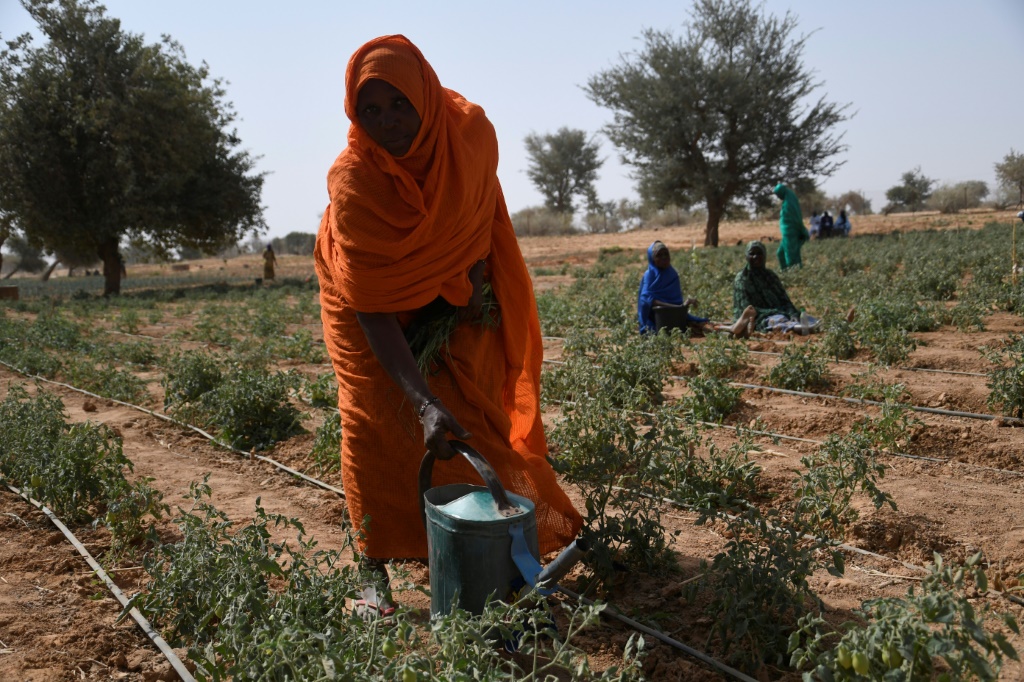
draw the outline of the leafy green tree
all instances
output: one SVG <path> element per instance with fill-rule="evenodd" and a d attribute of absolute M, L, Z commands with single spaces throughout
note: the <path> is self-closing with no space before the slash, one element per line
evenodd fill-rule
<path fill-rule="evenodd" d="M 545 198 L 545 206 L 556 213 L 571 214 L 575 211 L 574 197 L 582 197 L 586 202 L 587 207 L 598 207 L 597 193 L 594 184 L 597 178 L 597 171 L 604 162 L 598 157 L 599 145 L 593 140 L 588 140 L 585 131 L 563 127 L 555 133 L 542 135 L 531 133 L 524 140 L 529 159 L 527 175 Z"/>
<path fill-rule="evenodd" d="M 1006 197 L 1008 203 L 1024 203 L 1024 153 L 1018 153 L 1012 149 L 1001 162 L 995 164 L 996 177 L 1002 194 Z"/>
<path fill-rule="evenodd" d="M 901 184 L 893 186 L 886 191 L 887 206 L 883 209 L 883 213 L 887 214 L 895 212 L 915 212 L 922 209 L 931 195 L 936 180 L 925 177 L 919 167 L 902 174 Z"/>
<path fill-rule="evenodd" d="M 782 19 L 769 15 L 748 0 L 697 0 L 685 36 L 653 30 L 643 32 L 644 48 L 621 59 L 621 63 L 591 78 L 584 90 L 595 103 L 614 110 L 614 119 L 605 132 L 622 153 L 623 162 L 635 167 L 642 197 L 659 205 L 706 205 L 705 245 L 718 246 L 718 226 L 731 202 L 744 201 L 763 209 L 771 200 L 771 191 L 780 178 L 830 176 L 842 164 L 832 159 L 846 148 L 832 130 L 846 118 L 844 106 L 812 98 L 820 85 L 801 61 L 807 36 L 792 37 L 798 21 L 788 12 Z"/>
<path fill-rule="evenodd" d="M 33 244 L 68 255 L 98 258 L 104 263 L 105 294 L 120 292 L 121 258 L 119 248 L 122 238 L 145 241 L 160 253 L 182 245 L 213 251 L 265 226 L 259 199 L 265 174 L 252 172 L 256 160 L 238 148 L 240 141 L 232 127 L 235 115 L 219 80 L 211 80 L 206 65 L 195 67 L 186 62 L 182 47 L 166 36 L 160 44 L 145 44 L 142 36 L 122 31 L 119 20 L 108 17 L 96 0 L 21 0 L 49 42 L 35 48 L 28 33 L 10 42 L 0 54 L 0 185 L 0 211 L 13 215 L 21 231 Z"/>

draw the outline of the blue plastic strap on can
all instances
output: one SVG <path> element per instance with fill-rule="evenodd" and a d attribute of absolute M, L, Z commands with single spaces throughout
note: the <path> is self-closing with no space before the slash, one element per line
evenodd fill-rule
<path fill-rule="evenodd" d="M 537 588 L 536 582 L 537 576 L 542 572 L 542 567 L 537 559 L 533 555 L 528 547 L 521 523 L 514 523 L 509 526 L 509 533 L 512 538 L 511 554 L 513 560 L 527 584 L 536 589 L 543 595 L 548 596 L 554 593 L 554 590 L 546 588 Z"/>

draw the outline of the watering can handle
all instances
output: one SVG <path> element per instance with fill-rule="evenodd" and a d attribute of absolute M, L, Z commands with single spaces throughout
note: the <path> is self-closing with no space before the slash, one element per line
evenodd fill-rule
<path fill-rule="evenodd" d="M 498 506 L 499 510 L 509 509 L 513 507 L 495 471 L 482 455 L 465 443 L 459 440 L 448 440 L 449 445 L 458 453 L 465 457 L 481 477 Z M 419 502 L 422 520 L 426 527 L 426 521 L 424 493 L 431 487 L 433 467 L 435 456 L 432 452 L 427 451 L 424 456 L 420 467 L 418 479 L 419 485 Z"/>

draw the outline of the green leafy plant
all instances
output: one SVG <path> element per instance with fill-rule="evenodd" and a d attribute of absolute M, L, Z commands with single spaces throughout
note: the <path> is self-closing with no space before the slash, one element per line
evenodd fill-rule
<path fill-rule="evenodd" d="M 334 371 L 320 375 L 317 379 L 312 381 L 307 378 L 304 382 L 303 389 L 304 396 L 311 406 L 319 408 L 333 408 L 337 406 L 338 400 L 338 387 L 335 381 Z"/>
<path fill-rule="evenodd" d="M 316 430 L 313 445 L 311 452 L 318 475 L 339 470 L 340 466 L 340 451 L 342 435 L 340 415 L 332 412 Z"/>
<path fill-rule="evenodd" d="M 104 523 L 114 537 L 115 549 L 141 536 L 148 526 L 144 518 L 159 518 L 165 509 L 159 493 L 151 488 L 146 479 L 129 483 L 124 476 L 133 470 L 132 462 L 123 454 L 120 440 L 108 426 L 89 423 L 66 424 L 63 403 L 57 397 L 42 391 L 33 399 L 21 386 L 12 386 L 7 396 L 0 404 L 0 473 L 32 497 L 42 502 L 68 523 Z"/>
<path fill-rule="evenodd" d="M 891 496 L 878 488 L 877 481 L 884 477 L 885 467 L 872 456 L 870 439 L 863 431 L 855 431 L 844 437 L 831 434 L 813 455 L 800 458 L 804 469 L 795 480 L 793 486 L 796 499 L 795 514 L 797 521 L 806 531 L 820 538 L 844 539 L 846 529 L 860 516 L 852 503 L 855 493 L 862 492 L 869 496 L 876 509 L 887 503 L 894 511 L 897 507 Z"/>
<path fill-rule="evenodd" d="M 997 680 L 1005 658 L 1018 661 L 1017 652 L 1003 633 L 986 627 L 986 621 L 999 620 L 1011 633 L 1020 634 L 1017 622 L 1010 613 L 996 613 L 990 606 L 974 607 L 965 595 L 967 578 L 971 577 L 980 593 L 988 591 L 981 553 L 973 555 L 963 565 L 947 564 L 937 552 L 928 573 L 917 588 L 912 586 L 905 598 L 883 598 L 864 602 L 860 613 L 864 621 L 844 624 L 837 643 L 829 627 L 818 615 L 806 615 L 790 639 L 791 666 L 806 669 L 805 678 L 841 682 L 857 680 L 904 680 L 915 682 L 935 680 Z"/>
<path fill-rule="evenodd" d="M 740 400 L 742 389 L 732 386 L 722 379 L 701 375 L 687 379 L 687 384 L 690 391 L 682 400 L 682 405 L 697 421 L 721 422 L 735 409 Z"/>
<path fill-rule="evenodd" d="M 824 324 L 824 333 L 820 342 L 820 346 L 822 354 L 837 361 L 850 359 L 856 354 L 857 344 L 852 324 L 841 318 L 828 318 Z"/>
<path fill-rule="evenodd" d="M 785 348 L 781 358 L 768 372 L 766 380 L 769 385 L 790 390 L 805 390 L 821 387 L 828 384 L 828 365 L 827 360 L 821 353 L 818 347 L 810 344 L 791 344 Z"/>
<path fill-rule="evenodd" d="M 721 335 L 710 335 L 694 347 L 699 359 L 700 373 L 706 377 L 723 378 L 746 366 L 749 355 L 749 351 L 744 344 L 727 336 Z"/>
<path fill-rule="evenodd" d="M 302 432 L 301 415 L 297 409 L 288 402 L 288 394 L 295 384 L 294 376 L 282 373 L 272 373 L 256 369 L 238 368 L 226 375 L 223 382 L 200 396 L 196 409 L 203 422 L 217 429 L 221 437 L 234 447 L 244 449 L 265 449 L 274 443 Z"/>
<path fill-rule="evenodd" d="M 1004 415 L 1020 417 L 1024 417 L 1024 335 L 1011 334 L 1000 348 L 982 348 L 983 356 L 995 365 L 988 375 L 987 387 L 991 390 L 987 400 L 990 407 L 1001 409 Z"/>
<path fill-rule="evenodd" d="M 164 407 L 175 410 L 190 404 L 196 403 L 202 396 L 218 387 L 223 381 L 223 373 L 217 358 L 207 353 L 198 351 L 178 355 L 172 358 L 167 368 L 162 384 L 165 389 Z"/>

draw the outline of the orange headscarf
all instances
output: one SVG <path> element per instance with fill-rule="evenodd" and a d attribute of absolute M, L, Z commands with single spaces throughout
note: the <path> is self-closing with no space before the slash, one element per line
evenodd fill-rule
<path fill-rule="evenodd" d="M 331 286 L 348 305 L 361 313 L 414 311 L 441 296 L 454 305 L 467 305 L 473 289 L 467 273 L 476 261 L 486 258 L 492 288 L 500 306 L 506 369 L 503 408 L 511 423 L 510 443 L 518 451 L 542 456 L 548 453 L 539 413 L 539 376 L 543 352 L 532 284 L 512 226 L 497 177 L 498 149 L 495 133 L 482 108 L 443 86 L 419 50 L 405 36 L 393 35 L 370 40 L 353 55 L 347 67 L 345 110 L 351 122 L 347 147 L 338 157 L 327 175 L 331 203 L 323 217 L 318 244 L 319 255 L 326 263 Z M 356 104 L 360 86 L 376 77 L 399 89 L 415 108 L 423 123 L 406 156 L 394 157 L 372 140 L 358 122 Z"/>

